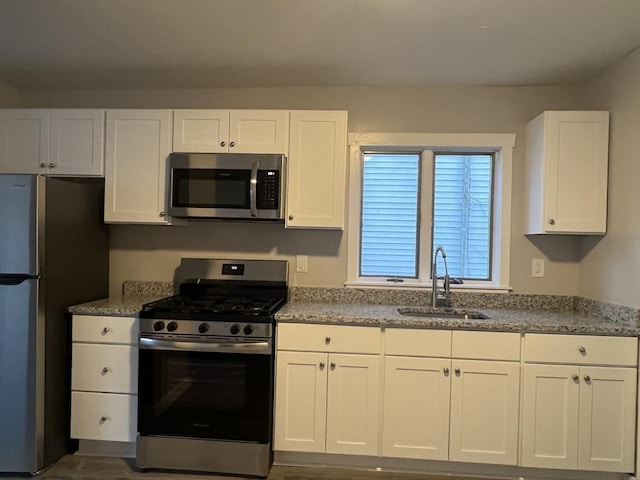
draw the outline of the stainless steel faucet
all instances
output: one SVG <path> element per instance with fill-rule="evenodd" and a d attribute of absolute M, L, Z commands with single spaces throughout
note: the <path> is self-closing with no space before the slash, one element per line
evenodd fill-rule
<path fill-rule="evenodd" d="M 438 246 L 435 250 L 433 259 L 432 270 L 432 295 L 431 306 L 435 308 L 438 304 L 438 299 L 444 299 L 446 304 L 448 302 L 450 291 L 450 279 L 446 259 L 446 252 L 442 246 Z M 437 261 L 438 253 L 441 254 L 444 264 L 445 270 L 443 292 L 440 296 L 438 293 L 438 286 L 437 282 L 438 278 L 437 273 Z"/>

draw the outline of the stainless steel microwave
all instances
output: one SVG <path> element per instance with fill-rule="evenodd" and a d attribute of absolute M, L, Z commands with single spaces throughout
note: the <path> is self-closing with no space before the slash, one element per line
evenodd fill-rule
<path fill-rule="evenodd" d="M 269 154 L 201 154 L 172 153 L 169 158 L 169 191 L 168 212 L 170 216 L 198 219 L 219 219 L 280 220 L 284 219 L 285 156 Z"/>

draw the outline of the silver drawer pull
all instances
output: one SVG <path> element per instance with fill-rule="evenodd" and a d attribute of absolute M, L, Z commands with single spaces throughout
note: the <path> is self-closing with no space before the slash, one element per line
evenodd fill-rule
<path fill-rule="evenodd" d="M 581 354 L 586 354 L 586 348 L 584 346 L 580 346 L 578 349 Z"/>
<path fill-rule="evenodd" d="M 577 382 L 579 380 L 579 376 L 576 374 L 575 373 L 572 377 L 573 380 Z"/>
<path fill-rule="evenodd" d="M 448 375 L 450 370 L 448 369 L 450 368 L 446 367 L 443 369 L 443 373 L 446 375 Z"/>
<path fill-rule="evenodd" d="M 331 340 L 331 337 L 327 336 L 326 338 L 325 336 L 325 344 L 328 344 L 326 345 L 330 344 Z"/>
<path fill-rule="evenodd" d="M 102 375 L 106 375 L 109 371 L 109 368 L 105 366 L 102 370 Z"/>
<path fill-rule="evenodd" d="M 102 330 L 101 334 L 104 335 L 105 335 L 110 331 L 109 327 L 104 327 Z"/>
<path fill-rule="evenodd" d="M 330 366 L 331 370 L 335 370 L 336 366 L 336 363 L 332 362 L 331 362 Z"/>
<path fill-rule="evenodd" d="M 455 368 L 455 373 L 456 375 L 460 375 L 461 373 L 461 369 L 459 368 Z"/>
<path fill-rule="evenodd" d="M 591 380 L 591 379 L 589 375 L 585 375 L 584 378 L 585 382 L 589 383 Z"/>
<path fill-rule="evenodd" d="M 320 370 L 323 370 L 325 367 L 325 362 L 320 362 L 319 367 Z"/>
<path fill-rule="evenodd" d="M 100 424 L 104 424 L 109 418 L 105 415 L 103 415 L 100 419 Z"/>

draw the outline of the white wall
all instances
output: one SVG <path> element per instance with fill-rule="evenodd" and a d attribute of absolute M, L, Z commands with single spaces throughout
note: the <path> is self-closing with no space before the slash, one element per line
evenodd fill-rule
<path fill-rule="evenodd" d="M 588 83 L 587 99 L 593 108 L 610 110 L 610 133 L 608 227 L 607 235 L 599 242 L 586 241 L 584 247 L 584 257 L 579 270 L 579 295 L 640 308 L 640 77 L 640 48 L 613 68 Z"/>
<path fill-rule="evenodd" d="M 511 284 L 516 292 L 574 295 L 578 293 L 580 249 L 575 239 L 527 238 L 523 237 L 522 158 L 524 150 L 524 124 L 545 109 L 586 109 L 582 90 L 577 87 L 464 87 L 443 86 L 418 88 L 272 88 L 259 89 L 58 91 L 23 92 L 23 106 L 40 107 L 175 108 L 264 108 L 349 110 L 349 132 L 517 133 L 513 172 Z M 181 256 L 209 255 L 253 257 L 274 256 L 292 259 L 295 254 L 309 254 L 309 273 L 293 275 L 292 284 L 311 286 L 341 286 L 346 278 L 346 245 L 348 232 L 288 231 L 273 225 L 208 223 L 177 227 L 129 226 L 117 225 L 111 227 L 111 291 L 117 293 L 124 279 L 170 280 Z M 547 258 L 545 278 L 535 279 L 530 276 L 532 258 Z"/>
<path fill-rule="evenodd" d="M 20 104 L 20 94 L 18 90 L 14 88 L 8 86 L 0 82 L 0 107 L 9 108 L 17 106 Z"/>

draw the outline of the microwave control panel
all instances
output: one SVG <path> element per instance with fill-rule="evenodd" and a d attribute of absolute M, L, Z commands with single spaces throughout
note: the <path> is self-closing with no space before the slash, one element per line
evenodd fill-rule
<path fill-rule="evenodd" d="M 256 205 L 258 209 L 270 209 L 277 210 L 279 207 L 280 185 L 280 171 L 276 170 L 258 170 L 257 175 Z"/>

